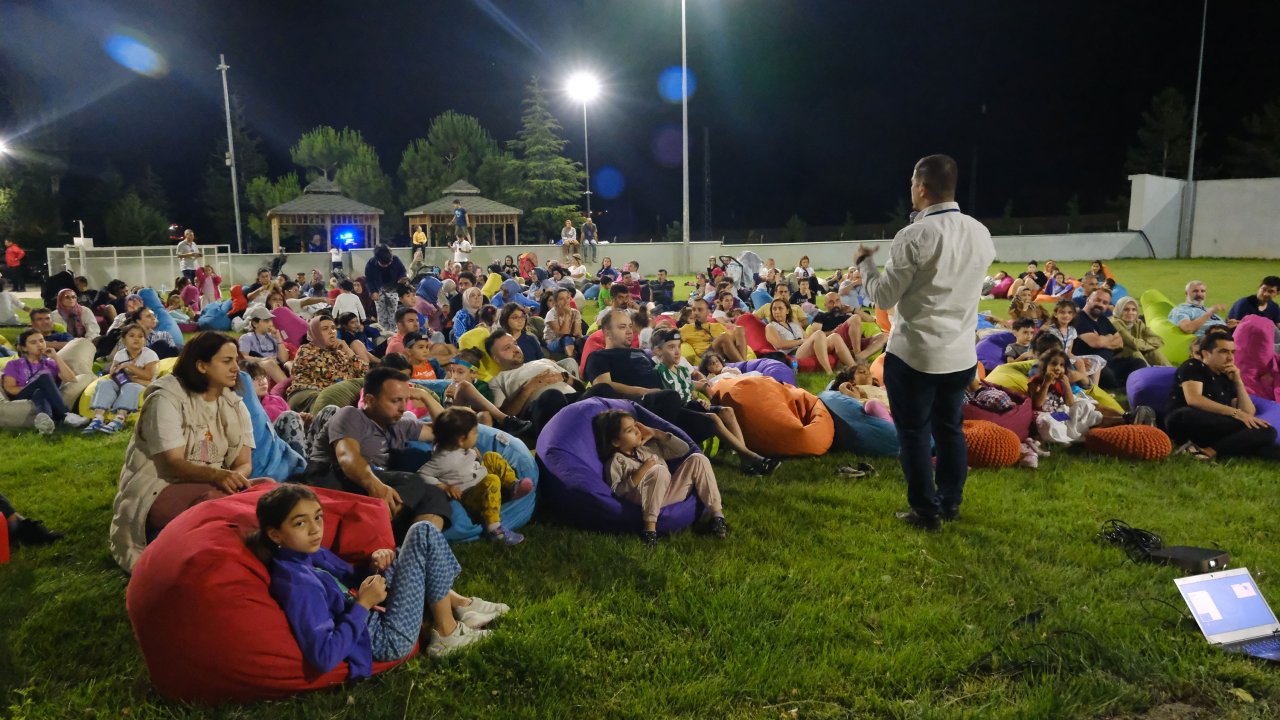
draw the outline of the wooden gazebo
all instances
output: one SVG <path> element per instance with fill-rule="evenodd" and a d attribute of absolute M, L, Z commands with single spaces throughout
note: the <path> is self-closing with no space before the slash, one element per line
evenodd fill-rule
<path fill-rule="evenodd" d="M 267 215 L 271 222 L 272 242 L 272 253 L 280 253 L 280 228 L 284 226 L 325 227 L 326 248 L 333 244 L 333 227 L 358 226 L 364 228 L 364 247 L 375 246 L 379 241 L 379 223 L 384 211 L 364 204 L 343 195 L 339 186 L 329 179 L 321 177 L 307 185 L 299 197 L 268 210 Z"/>
<path fill-rule="evenodd" d="M 481 226 L 491 226 L 491 244 L 498 245 L 498 227 L 501 227 L 501 244 L 507 245 L 507 225 L 513 226 L 513 236 L 518 245 L 519 220 L 522 214 L 521 210 L 481 196 L 479 189 L 464 180 L 460 180 L 443 189 L 441 198 L 405 212 L 411 237 L 417 225 L 422 225 L 430 240 L 432 225 L 446 225 L 453 228 L 454 217 L 452 201 L 457 198 L 467 211 L 472 226 L 478 231 Z M 473 232 L 473 239 L 479 242 L 479 232 Z"/>

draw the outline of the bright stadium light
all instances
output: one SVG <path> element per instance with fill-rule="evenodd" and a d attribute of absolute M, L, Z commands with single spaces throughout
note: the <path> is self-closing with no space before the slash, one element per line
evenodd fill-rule
<path fill-rule="evenodd" d="M 600 93 L 600 84 L 598 79 L 592 74 L 585 72 L 579 72 L 570 76 L 566 84 L 566 92 L 576 101 L 586 103 L 595 99 Z"/>
<path fill-rule="evenodd" d="M 9 153 L 9 148 L 6 142 L 2 139 L 0 139 L 0 155 L 5 155 Z"/>

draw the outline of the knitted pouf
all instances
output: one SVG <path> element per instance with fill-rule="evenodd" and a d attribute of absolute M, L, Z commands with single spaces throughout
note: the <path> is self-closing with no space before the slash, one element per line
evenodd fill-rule
<path fill-rule="evenodd" d="M 1103 455 L 1138 461 L 1162 460 L 1172 452 L 1172 444 L 1168 435 L 1158 428 L 1144 425 L 1121 425 L 1107 428 L 1095 428 L 1090 430 L 1085 440 L 1085 446 L 1089 451 Z"/>
<path fill-rule="evenodd" d="M 968 465 L 975 468 L 1014 466 L 1019 461 L 1021 454 L 1021 445 L 1017 434 L 992 422 L 983 420 L 967 420 L 962 423 L 968 450 Z"/>

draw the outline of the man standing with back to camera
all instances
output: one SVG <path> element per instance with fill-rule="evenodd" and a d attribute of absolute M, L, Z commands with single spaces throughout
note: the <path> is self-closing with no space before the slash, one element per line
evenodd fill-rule
<path fill-rule="evenodd" d="M 957 520 L 967 473 L 967 449 L 962 427 L 963 391 L 974 375 L 976 362 L 975 335 L 981 285 L 996 252 L 988 229 L 975 219 L 962 213 L 954 200 L 957 177 L 956 161 L 945 155 L 930 155 L 916 162 L 910 185 L 914 221 L 895 235 L 883 272 L 878 271 L 872 258 L 878 247 L 861 246 L 855 258 L 866 293 L 881 308 L 898 307 L 886 352 L 884 379 L 900 442 L 900 460 L 907 483 L 910 509 L 895 515 L 912 527 L 933 532 L 941 530 L 941 520 Z M 930 451 L 931 436 L 936 451 L 936 479 Z"/>

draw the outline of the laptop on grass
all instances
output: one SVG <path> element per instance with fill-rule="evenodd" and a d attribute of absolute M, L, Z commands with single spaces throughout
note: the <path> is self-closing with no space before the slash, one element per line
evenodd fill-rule
<path fill-rule="evenodd" d="M 1240 653 L 1280 663 L 1280 625 L 1246 567 L 1222 571 L 1175 579 L 1177 587 L 1204 635 L 1210 643 L 1226 651 Z"/>

